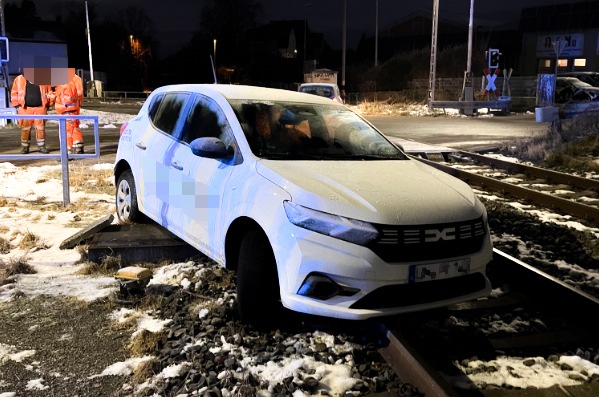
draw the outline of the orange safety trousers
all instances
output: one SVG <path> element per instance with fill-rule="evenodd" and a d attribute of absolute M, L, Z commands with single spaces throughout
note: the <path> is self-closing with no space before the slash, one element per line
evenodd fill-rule
<path fill-rule="evenodd" d="M 21 142 L 28 145 L 31 139 L 31 128 L 35 128 L 35 137 L 38 145 L 45 145 L 45 128 L 46 120 L 38 119 L 19 119 L 18 123 L 21 128 Z M 34 107 L 18 108 L 18 114 L 27 115 L 46 115 L 47 111 L 46 107 L 43 106 L 39 107 Z"/>
<path fill-rule="evenodd" d="M 83 137 L 80 128 L 80 119 L 66 119 L 66 136 L 67 148 L 70 149 L 75 144 L 79 143 L 83 143 Z M 71 114 L 73 115 L 77 115 L 79 114 L 78 110 L 73 112 L 65 112 L 61 115 L 67 115 Z"/>

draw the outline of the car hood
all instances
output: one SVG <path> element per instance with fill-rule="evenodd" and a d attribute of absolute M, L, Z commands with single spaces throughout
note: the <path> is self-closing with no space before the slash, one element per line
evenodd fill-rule
<path fill-rule="evenodd" d="M 256 166 L 259 174 L 287 191 L 295 203 L 314 209 L 369 222 L 384 224 L 421 224 L 451 222 L 477 218 L 482 215 L 482 208 L 471 188 L 460 180 L 432 167 L 415 160 L 357 161 L 291 161 L 259 160 Z"/>

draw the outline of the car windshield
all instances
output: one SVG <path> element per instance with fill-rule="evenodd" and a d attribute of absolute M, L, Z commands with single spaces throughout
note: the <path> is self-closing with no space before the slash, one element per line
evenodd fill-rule
<path fill-rule="evenodd" d="M 407 159 L 404 153 L 359 116 L 344 106 L 272 101 L 231 100 L 230 102 L 239 120 L 251 149 L 256 156 L 267 159 L 284 160 L 390 160 Z"/>
<path fill-rule="evenodd" d="M 584 82 L 574 81 L 573 84 L 576 88 L 583 89 L 590 88 L 593 86 L 589 84 Z"/>

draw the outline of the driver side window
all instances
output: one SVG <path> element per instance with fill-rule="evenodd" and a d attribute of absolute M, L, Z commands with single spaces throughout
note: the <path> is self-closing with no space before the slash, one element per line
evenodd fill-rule
<path fill-rule="evenodd" d="M 187 144 L 198 138 L 205 137 L 211 137 L 218 138 L 224 142 L 227 147 L 230 146 L 233 140 L 233 135 L 230 127 L 221 109 L 217 104 L 205 97 L 199 96 L 195 100 L 186 118 L 180 139 Z"/>

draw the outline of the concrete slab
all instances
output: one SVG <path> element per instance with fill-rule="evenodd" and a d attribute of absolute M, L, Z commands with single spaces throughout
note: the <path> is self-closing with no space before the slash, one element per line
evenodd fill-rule
<path fill-rule="evenodd" d="M 396 137 L 389 136 L 388 139 L 397 145 L 403 148 L 406 153 L 411 155 L 420 157 L 434 161 L 447 161 L 450 154 L 455 152 L 458 150 L 443 146 L 426 144 Z"/>
<path fill-rule="evenodd" d="M 111 214 L 100 219 L 84 228 L 72 236 L 64 240 L 59 247 L 61 249 L 71 249 L 78 245 L 82 242 L 88 239 L 94 235 L 99 231 L 104 229 L 113 222 L 114 216 Z"/>
<path fill-rule="evenodd" d="M 203 255 L 200 252 L 156 223 L 117 225 L 110 225 L 96 233 L 88 247 L 88 258 L 91 262 L 100 263 L 106 256 L 120 256 L 123 264 L 128 265 L 143 263 L 157 263 L 165 260 L 182 261 Z"/>

